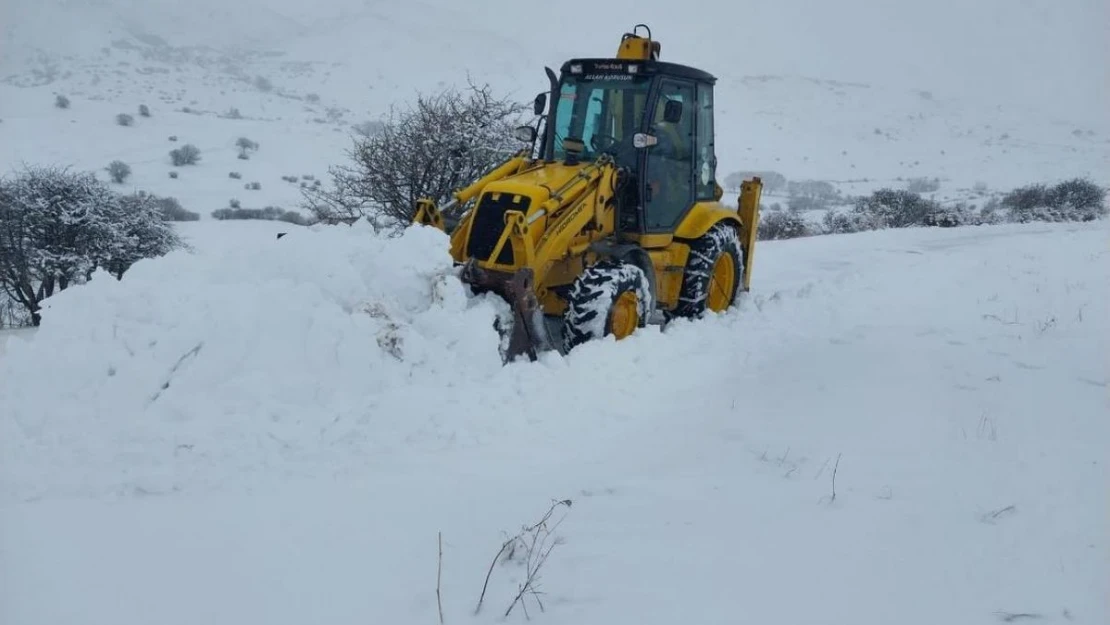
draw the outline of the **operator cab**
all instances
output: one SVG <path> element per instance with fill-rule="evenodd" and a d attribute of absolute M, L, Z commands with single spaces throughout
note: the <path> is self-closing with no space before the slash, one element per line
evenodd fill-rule
<path fill-rule="evenodd" d="M 672 233 L 688 210 L 697 202 L 719 199 L 715 175 L 713 95 L 715 76 L 691 67 L 658 61 L 659 44 L 650 39 L 650 31 L 647 38 L 626 33 L 616 58 L 573 59 L 565 63 L 557 80 L 550 70 L 552 106 L 547 118 L 540 157 L 548 161 L 562 161 L 571 164 L 594 161 L 602 154 L 610 154 L 617 165 L 627 171 L 627 181 L 618 194 L 618 230 L 624 234 Z M 536 103 L 537 114 L 543 111 L 546 94 L 541 94 Z"/>

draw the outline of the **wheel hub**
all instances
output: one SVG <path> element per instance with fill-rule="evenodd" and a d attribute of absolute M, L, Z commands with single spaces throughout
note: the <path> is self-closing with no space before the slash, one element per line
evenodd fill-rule
<path fill-rule="evenodd" d="M 723 253 L 717 259 L 712 269 L 707 298 L 707 307 L 714 312 L 720 312 L 727 308 L 732 301 L 736 272 L 735 264 L 731 254 Z"/>
<path fill-rule="evenodd" d="M 625 338 L 633 333 L 639 324 L 638 302 L 635 293 L 627 291 L 617 297 L 612 308 L 610 322 L 611 332 L 618 341 Z"/>

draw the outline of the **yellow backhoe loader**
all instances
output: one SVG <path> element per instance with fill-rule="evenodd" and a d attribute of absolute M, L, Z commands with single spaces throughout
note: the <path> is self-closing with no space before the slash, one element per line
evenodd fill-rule
<path fill-rule="evenodd" d="M 529 146 L 459 191 L 441 208 L 431 198 L 418 201 L 414 222 L 446 230 L 444 210 L 469 206 L 449 231 L 452 257 L 462 267 L 461 278 L 477 292 L 495 292 L 510 303 L 513 313 L 505 359 L 555 349 L 565 354 L 582 342 L 611 335 L 620 340 L 651 323 L 727 309 L 750 284 L 762 182 L 758 177 L 743 181 L 736 208 L 725 206 L 715 174 L 713 76 L 701 70 L 659 60 L 661 47 L 644 24 L 623 35 L 615 58 L 575 58 L 564 63 L 558 76 L 547 67 L 551 90 L 537 95 L 534 105 L 540 128 L 522 125 L 515 134 Z"/>

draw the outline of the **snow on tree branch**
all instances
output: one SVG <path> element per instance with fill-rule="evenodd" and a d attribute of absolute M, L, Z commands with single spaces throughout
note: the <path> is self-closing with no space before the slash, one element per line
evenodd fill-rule
<path fill-rule="evenodd" d="M 146 195 L 118 196 L 90 172 L 78 172 L 48 167 L 30 167 L 11 180 L 0 180 L 0 289 L 29 312 L 34 326 L 40 323 L 41 302 L 56 292 L 88 280 L 96 268 L 103 268 L 119 278 L 136 260 L 162 255 L 180 246 L 182 242 L 170 224 L 164 222 L 156 200 Z"/>
<path fill-rule="evenodd" d="M 403 109 L 392 109 L 387 119 L 373 134 L 363 133 L 357 137 L 349 154 L 352 163 L 330 168 L 332 189 L 310 188 L 303 191 L 305 207 L 324 222 L 372 217 L 409 223 L 414 215 L 417 199 L 430 197 L 441 203 L 448 200 L 452 191 L 467 184 L 512 155 L 522 147 L 511 131 L 523 121 L 521 115 L 529 107 L 506 98 L 495 97 L 489 87 L 470 84 L 467 90 L 449 89 L 437 94 L 419 96 L 415 103 Z"/>

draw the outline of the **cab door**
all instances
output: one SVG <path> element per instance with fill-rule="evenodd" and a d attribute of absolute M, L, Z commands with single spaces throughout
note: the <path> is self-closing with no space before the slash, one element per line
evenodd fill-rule
<path fill-rule="evenodd" d="M 682 218 L 694 203 L 695 193 L 694 173 L 695 143 L 695 88 L 693 83 L 665 77 L 660 83 L 647 130 L 658 142 L 647 149 L 643 175 L 644 230 L 648 233 L 668 233 L 673 231 Z"/>

